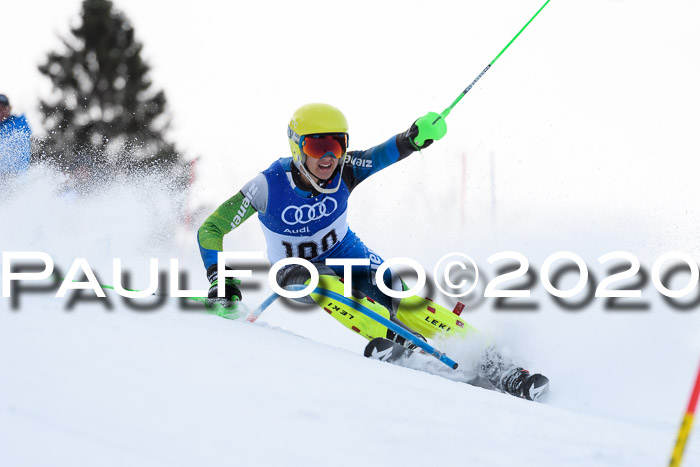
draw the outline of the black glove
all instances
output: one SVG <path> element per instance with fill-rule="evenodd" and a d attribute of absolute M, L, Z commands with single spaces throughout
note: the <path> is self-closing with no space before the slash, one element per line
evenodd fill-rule
<path fill-rule="evenodd" d="M 414 122 L 411 127 L 403 134 L 408 140 L 414 150 L 421 150 L 426 148 L 432 144 L 434 140 L 430 139 L 425 140 L 424 144 L 420 146 L 416 144 L 415 140 L 419 132 L 419 128 Z"/>
<path fill-rule="evenodd" d="M 227 277 L 223 282 L 223 286 L 225 289 L 223 299 L 230 301 L 239 301 L 243 298 L 241 292 L 237 286 L 242 282 L 239 279 Z M 218 265 L 214 264 L 207 269 L 207 277 L 211 284 L 208 293 L 208 298 L 213 299 L 218 299 L 222 298 L 218 296 L 220 284 L 218 280 Z"/>

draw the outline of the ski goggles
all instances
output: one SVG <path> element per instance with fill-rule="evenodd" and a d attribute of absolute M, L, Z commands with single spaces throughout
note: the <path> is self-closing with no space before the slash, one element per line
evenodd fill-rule
<path fill-rule="evenodd" d="M 315 134 L 299 136 L 289 128 L 289 137 L 298 144 L 302 153 L 307 156 L 316 159 L 320 159 L 330 154 L 337 159 L 341 159 L 345 155 L 347 148 L 349 139 L 348 134 L 344 133 Z"/>

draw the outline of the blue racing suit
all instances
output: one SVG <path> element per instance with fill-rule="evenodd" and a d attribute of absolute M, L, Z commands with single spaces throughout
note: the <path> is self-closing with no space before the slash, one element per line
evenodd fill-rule
<path fill-rule="evenodd" d="M 406 134 L 399 134 L 379 145 L 364 151 L 352 151 L 347 154 L 342 171 L 340 165 L 334 175 L 326 182 L 326 186 L 339 185 L 338 190 L 332 194 L 320 193 L 306 187 L 300 174 L 291 157 L 280 159 L 272 163 L 270 167 L 245 184 L 241 191 L 225 202 L 203 223 L 198 232 L 198 240 L 201 254 L 205 267 L 209 268 L 217 262 L 217 253 L 223 249 L 223 237 L 257 211 L 267 243 L 268 258 L 273 263 L 287 257 L 300 257 L 315 263 L 324 263 L 327 258 L 370 258 L 370 266 L 353 266 L 353 287 L 392 310 L 392 300 L 377 289 L 375 271 L 383 261 L 381 257 L 368 248 L 349 227 L 347 221 L 347 208 L 349 196 L 358 185 L 370 176 L 410 155 L 414 150 Z M 386 284 L 395 289 L 400 278 L 387 269 L 384 279 Z M 332 267 L 339 276 L 343 276 L 343 266 Z"/>

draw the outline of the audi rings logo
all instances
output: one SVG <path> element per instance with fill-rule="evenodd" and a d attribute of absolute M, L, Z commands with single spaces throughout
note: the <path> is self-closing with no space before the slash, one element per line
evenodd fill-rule
<path fill-rule="evenodd" d="M 324 198 L 323 200 L 312 205 L 289 206 L 283 210 L 281 217 L 283 222 L 288 225 L 305 224 L 331 215 L 336 211 L 338 204 L 336 200 L 332 198 Z"/>

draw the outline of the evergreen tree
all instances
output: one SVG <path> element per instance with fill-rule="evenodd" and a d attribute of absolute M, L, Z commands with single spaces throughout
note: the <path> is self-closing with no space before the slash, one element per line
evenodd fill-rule
<path fill-rule="evenodd" d="M 162 134 L 169 124 L 163 113 L 166 105 L 165 93 L 152 89 L 152 83 L 148 77 L 150 66 L 141 58 L 142 44 L 135 39 L 134 29 L 124 14 L 114 9 L 113 3 L 108 0 L 84 0 L 82 4 L 81 25 L 71 29 L 71 36 L 63 39 L 64 53 L 51 52 L 39 69 L 53 83 L 54 93 L 50 101 L 41 101 L 44 124 L 48 132 L 37 158 L 53 160 L 66 169 L 85 164 L 103 167 L 107 165 L 126 169 L 145 168 L 154 166 L 184 169 L 174 145 L 165 141 Z"/>

